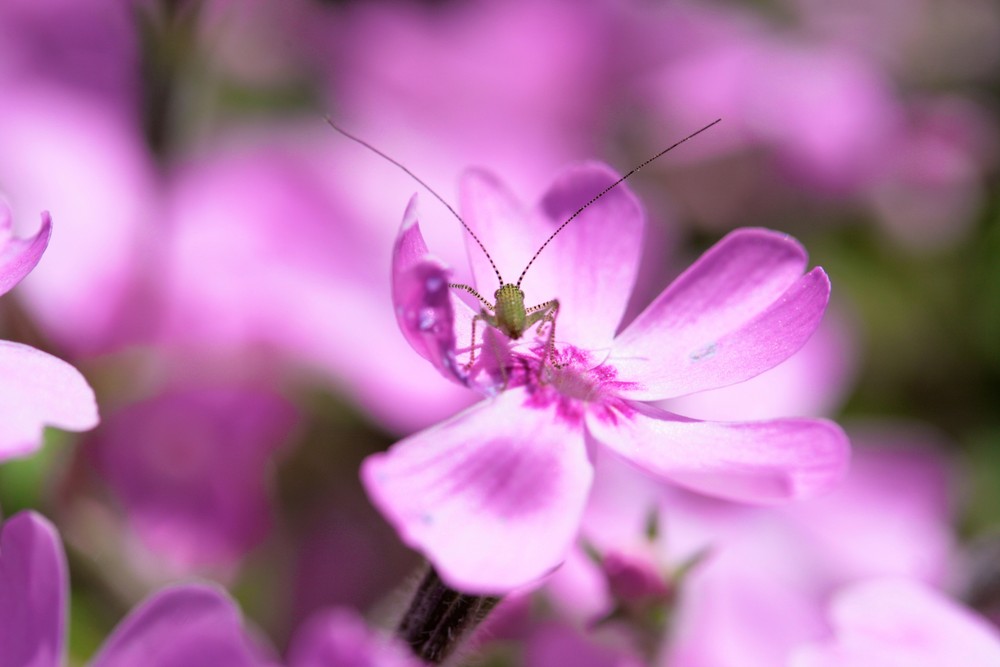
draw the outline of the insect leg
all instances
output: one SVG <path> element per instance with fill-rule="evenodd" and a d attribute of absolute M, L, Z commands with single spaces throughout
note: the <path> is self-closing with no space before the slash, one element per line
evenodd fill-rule
<path fill-rule="evenodd" d="M 546 360 L 550 360 L 554 368 L 559 369 L 565 365 L 556 362 L 554 344 L 555 340 L 556 318 L 560 307 L 557 298 L 526 309 L 528 316 L 526 322 L 526 328 L 537 322 L 541 323 L 540 328 L 548 325 L 545 355 L 542 361 L 543 369 Z"/>
<path fill-rule="evenodd" d="M 471 324 L 471 336 L 469 352 L 469 359 L 465 366 L 465 371 L 469 371 L 475 363 L 476 337 L 476 329 L 477 321 L 482 318 L 480 313 L 473 316 Z"/>
<path fill-rule="evenodd" d="M 497 325 L 496 319 L 484 309 L 479 313 L 473 316 L 471 326 L 470 355 L 469 360 L 464 367 L 466 371 L 470 370 L 475 363 L 476 357 L 476 337 L 477 321 L 483 321 L 487 326 L 496 327 Z"/>
<path fill-rule="evenodd" d="M 487 325 L 494 326 L 494 320 L 489 313 L 494 311 L 494 305 L 489 302 L 471 286 L 459 283 L 449 283 L 450 288 L 463 290 L 477 298 L 483 306 L 483 310 L 479 313 L 473 316 L 471 326 L 471 338 L 469 352 L 470 356 L 468 361 L 463 367 L 467 371 L 471 369 L 475 362 L 476 336 L 477 320 L 483 320 Z"/>

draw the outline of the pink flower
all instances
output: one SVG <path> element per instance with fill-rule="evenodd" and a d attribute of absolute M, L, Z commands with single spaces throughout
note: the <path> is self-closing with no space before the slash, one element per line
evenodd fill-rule
<path fill-rule="evenodd" d="M 945 665 L 961 665 L 965 667 L 994 667 L 1000 664 L 1000 634 L 986 620 L 923 584 L 912 580 L 887 578 L 871 580 L 853 585 L 838 592 L 829 607 L 835 638 L 798 650 L 789 663 L 790 667 L 935 667 Z"/>
<path fill-rule="evenodd" d="M 477 363 L 466 371 L 472 311 L 448 286 L 452 270 L 428 252 L 418 226 L 414 202 L 408 207 L 395 249 L 393 293 L 398 321 L 409 342 L 445 376 L 492 396 L 439 425 L 401 441 L 388 452 L 370 457 L 361 470 L 369 495 L 409 545 L 426 554 L 448 583 L 467 592 L 503 592 L 537 580 L 562 562 L 576 535 L 593 476 L 590 450 L 601 445 L 653 476 L 699 491 L 739 501 L 765 503 L 810 496 L 830 488 L 845 472 L 848 441 L 838 426 L 825 420 L 795 419 L 728 423 L 695 421 L 658 409 L 647 402 L 741 382 L 775 366 L 800 348 L 818 325 L 829 297 L 829 280 L 819 267 L 803 274 L 808 258 L 799 244 L 786 236 L 759 228 L 734 231 L 689 268 L 631 323 L 616 335 L 635 277 L 644 219 L 639 203 L 626 187 L 618 187 L 585 211 L 557 237 L 520 283 L 530 306 L 557 297 L 560 303 L 555 355 L 560 365 L 544 360 L 546 339 L 530 331 L 519 343 L 487 328 Z M 605 167 L 591 164 L 564 171 L 535 209 L 523 209 L 493 177 L 475 171 L 462 183 L 464 217 L 503 271 L 519 270 L 559 224 L 617 177 Z M 486 295 L 496 277 L 486 257 L 474 246 L 470 254 L 475 281 Z"/>
<path fill-rule="evenodd" d="M 149 289 L 162 272 L 155 255 L 161 242 L 156 233 L 161 200 L 155 183 L 155 166 L 135 123 L 125 121 L 98 102 L 57 89 L 5 91 L 5 102 L 0 108 L 0 178 L 15 211 L 51 210 L 60 227 L 43 260 L 22 287 L 25 307 L 48 338 L 75 354 L 91 356 L 120 349 L 155 323 L 155 300 Z"/>
<path fill-rule="evenodd" d="M 45 424 L 71 430 L 88 430 L 98 423 L 97 408 L 93 392 L 81 374 L 66 362 L 26 345 L 0 340 L 0 460 L 29 454 L 37 449 Z M 35 267 L 47 246 L 51 231 L 51 223 L 48 213 L 42 214 L 42 226 L 34 236 L 24 239 L 15 238 L 12 234 L 12 224 L 9 208 L 0 200 L 0 295 L 5 294 L 19 282 Z"/>
<path fill-rule="evenodd" d="M 0 80 L 5 90 L 5 102 L 12 102 L 27 88 L 61 88 L 80 97 L 89 97 L 110 108 L 130 109 L 136 106 L 140 73 L 139 58 L 140 36 L 135 28 L 135 19 L 130 2 L 110 6 L 100 0 L 40 0 L 35 2 L 7 2 L 0 4 Z M 10 95 L 9 85 L 18 87 L 18 94 Z"/>
<path fill-rule="evenodd" d="M 421 174 L 426 177 L 435 165 L 446 166 L 451 179 L 472 160 L 496 166 L 517 184 L 538 184 L 565 161 L 592 154 L 605 130 L 609 108 L 600 102 L 609 94 L 609 83 L 615 73 L 610 55 L 615 14 L 598 3 L 492 1 L 431 7 L 414 4 L 365 3 L 347 8 L 321 36 L 323 52 L 331 54 L 318 65 L 329 69 L 330 97 L 340 119 L 365 136 L 378 136 L 385 146 L 405 146 L 421 155 Z M 394 45 L 392 49 L 371 49 L 373 43 Z"/>
<path fill-rule="evenodd" d="M 662 578 L 677 592 L 670 605 L 672 623 L 663 651 L 671 667 L 712 667 L 735 664 L 745 667 L 782 665 L 795 647 L 824 636 L 826 602 L 834 591 L 859 580 L 886 577 L 905 578 L 936 586 L 944 583 L 953 542 L 950 468 L 939 452 L 941 443 L 923 430 L 896 426 L 856 430 L 850 435 L 854 446 L 850 471 L 838 488 L 825 496 L 778 507 L 754 507 L 721 501 L 657 484 L 610 457 L 600 456 L 597 462 L 598 474 L 581 530 L 587 545 L 605 558 L 624 553 L 634 565 Z M 545 587 L 557 607 L 581 623 L 604 616 L 624 600 L 611 584 L 607 563 L 599 568 L 579 549 Z M 653 510 L 662 518 L 660 536 L 651 542 L 645 528 Z M 701 558 L 683 577 L 676 574 L 684 565 Z"/>
<path fill-rule="evenodd" d="M 159 345 L 244 358 L 251 364 L 264 357 L 285 367 L 308 368 L 311 378 L 331 378 L 350 395 L 351 401 L 385 426 L 403 434 L 428 426 L 468 403 L 463 391 L 449 385 L 419 394 L 420 388 L 433 383 L 435 372 L 414 355 L 394 329 L 392 313 L 380 303 L 390 286 L 384 269 L 395 232 L 357 194 L 372 188 L 376 177 L 334 160 L 334 133 L 323 123 L 311 122 L 307 127 L 283 124 L 223 134 L 217 142 L 203 147 L 206 153 L 177 166 L 169 189 L 169 232 L 163 243 L 161 282 L 163 307 L 159 313 Z M 356 353 L 364 347 L 378 352 Z"/>
<path fill-rule="evenodd" d="M 732 18 L 713 13 L 713 19 L 731 23 L 731 30 L 704 41 L 689 53 L 665 63 L 659 72 L 644 81 L 652 106 L 668 118 L 681 116 L 688 121 L 705 117 L 706 113 L 732 119 L 737 123 L 706 142 L 727 142 L 737 149 L 740 143 L 763 148 L 773 154 L 782 176 L 815 192 L 844 195 L 854 193 L 874 178 L 886 156 L 882 153 L 889 137 L 900 130 L 900 103 L 891 95 L 888 78 L 853 51 L 809 42 L 804 45 L 776 36 L 758 26 L 744 27 Z M 678 99 L 690 99 L 691 103 L 678 110 Z M 775 165 L 760 165 L 767 174 Z"/>
<path fill-rule="evenodd" d="M 527 667 L 560 667 L 564 665 L 572 665 L 576 667 L 640 667 L 646 663 L 620 646 L 598 644 L 574 628 L 554 622 L 549 622 L 537 625 L 526 643 L 524 663 Z"/>
<path fill-rule="evenodd" d="M 267 491 L 268 473 L 276 453 L 287 443 L 299 418 L 293 406 L 276 394 L 246 387 L 177 388 L 121 409 L 108 416 L 89 453 L 102 477 L 118 497 L 144 546 L 168 561 L 173 568 L 183 571 L 212 569 L 221 574 L 233 567 L 247 551 L 261 542 L 269 533 L 271 516 Z"/>
<path fill-rule="evenodd" d="M 113 632 L 89 667 L 171 667 L 177 665 L 189 667 L 266 667 L 274 664 L 244 629 L 238 608 L 224 592 L 212 586 L 187 585 L 167 588 L 155 594 L 131 612 Z M 5 522 L 0 530 L 0 667 L 59 667 L 63 662 L 67 596 L 69 587 L 66 559 L 55 528 L 46 520 L 33 512 L 21 512 Z"/>
<path fill-rule="evenodd" d="M 413 656 L 403 644 L 394 642 L 373 632 L 356 612 L 343 608 L 337 608 L 316 614 L 298 631 L 289 651 L 288 667 L 421 667 L 424 663 Z"/>

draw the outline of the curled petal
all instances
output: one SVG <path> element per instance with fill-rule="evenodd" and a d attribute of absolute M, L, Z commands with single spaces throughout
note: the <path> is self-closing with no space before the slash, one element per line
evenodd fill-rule
<path fill-rule="evenodd" d="M 76 431 L 91 429 L 99 423 L 95 395 L 84 378 L 74 367 L 55 357 L 26 345 L 0 340 L 0 460 L 30 453 L 37 448 L 45 425 Z"/>
<path fill-rule="evenodd" d="M 748 229 L 731 232 L 679 277 L 616 339 L 613 356 L 621 380 L 636 383 L 636 388 L 622 393 L 632 398 L 650 401 L 738 383 L 773 367 L 801 348 L 819 325 L 829 298 L 830 286 L 827 276 L 819 267 L 802 276 L 807 257 L 799 244 L 788 237 L 768 230 Z"/>
<path fill-rule="evenodd" d="M 741 502 L 766 503 L 809 497 L 831 489 L 845 475 L 849 458 L 849 442 L 842 430 L 831 421 L 814 419 L 787 419 L 739 423 L 703 422 L 686 419 L 644 404 L 635 403 L 629 416 L 622 415 L 614 422 L 604 416 L 588 415 L 587 426 L 592 436 L 616 453 L 646 472 L 706 494 Z"/>
<path fill-rule="evenodd" d="M 90 667 L 133 667 L 138 664 L 147 667 L 268 667 L 274 665 L 243 627 L 240 611 L 231 598 L 220 588 L 204 585 L 184 585 L 164 589 L 142 603 L 116 628 Z"/>
<path fill-rule="evenodd" d="M 18 283 L 36 266 L 48 244 L 51 233 L 51 219 L 48 212 L 43 212 L 41 227 L 35 235 L 21 240 L 12 236 L 12 223 L 9 210 L 4 203 L 0 201 L 0 295 L 5 294 Z"/>
<path fill-rule="evenodd" d="M 425 554 L 448 584 L 469 593 L 503 593 L 540 579 L 562 562 L 576 534 L 593 474 L 578 428 L 556 417 L 551 407 L 533 407 L 525 390 L 510 390 L 476 405 L 443 423 L 397 443 L 387 453 L 370 456 L 362 466 L 362 478 L 371 499 L 399 533 L 404 542 Z"/>
<path fill-rule="evenodd" d="M 445 377 L 464 383 L 464 377 L 456 361 L 455 314 L 454 298 L 448 286 L 452 271 L 439 260 L 430 255 L 420 230 L 416 214 L 416 196 L 408 205 L 393 252 L 392 283 L 393 301 L 398 324 L 404 336 L 417 353 L 432 363 Z"/>
<path fill-rule="evenodd" d="M 961 665 L 967 667 L 983 667 L 1000 665 L 1000 634 L 984 619 L 923 584 L 910 580 L 889 578 L 865 581 L 841 590 L 832 601 L 831 616 L 836 636 L 830 641 L 803 648 L 795 653 L 789 663 L 793 667 L 882 667 L 886 665 L 905 665 L 915 667 L 936 667 L 940 665 Z"/>
<path fill-rule="evenodd" d="M 0 667 L 55 667 L 62 663 L 68 573 L 64 554 L 56 530 L 46 519 L 30 511 L 19 513 L 5 522 L 0 531 Z"/>
<path fill-rule="evenodd" d="M 393 297 L 397 321 L 403 334 L 414 349 L 448 379 L 490 395 L 495 394 L 506 381 L 504 375 L 511 342 L 479 320 L 473 341 L 473 318 L 477 314 L 456 295 L 457 290 L 450 288 L 451 269 L 428 252 L 416 218 L 414 198 L 408 208 L 394 249 L 392 283 Z M 468 364 L 473 346 L 476 351 L 476 364 L 470 368 Z"/>

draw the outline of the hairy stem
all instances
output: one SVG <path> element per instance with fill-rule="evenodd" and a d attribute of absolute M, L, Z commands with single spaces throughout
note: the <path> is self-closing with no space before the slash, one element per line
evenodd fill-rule
<path fill-rule="evenodd" d="M 462 642 L 466 640 L 501 599 L 495 596 L 470 595 L 458 592 L 443 583 L 433 567 L 429 568 L 416 590 L 411 602 L 396 631 L 397 636 L 409 645 L 415 655 L 430 664 L 442 664 Z"/>

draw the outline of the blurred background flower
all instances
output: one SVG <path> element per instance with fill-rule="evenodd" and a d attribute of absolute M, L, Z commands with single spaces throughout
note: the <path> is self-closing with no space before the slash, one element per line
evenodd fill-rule
<path fill-rule="evenodd" d="M 459 175 L 472 165 L 496 172 L 522 201 L 536 201 L 559 168 L 584 159 L 605 161 L 621 172 L 719 116 L 724 122 L 629 180 L 649 215 L 642 260 L 623 326 L 697 256 L 733 227 L 762 226 L 793 234 L 832 278 L 834 303 L 817 335 L 799 355 L 746 384 L 684 398 L 665 407 L 703 419 L 757 419 L 792 415 L 832 417 L 848 425 L 858 442 L 854 469 L 840 491 L 796 508 L 747 508 L 677 492 L 644 494 L 642 478 L 630 478 L 593 500 L 580 553 L 535 598 L 505 601 L 480 649 L 493 664 L 553 665 L 574 651 L 599 664 L 730 665 L 720 635 L 767 665 L 838 648 L 851 621 L 838 612 L 864 579 L 885 576 L 915 580 L 998 624 L 1000 609 L 1000 213 L 997 177 L 1000 11 L 992 0 L 875 0 L 672 3 L 552 0 L 248 0 L 14 0 L 0 4 L 0 187 L 18 239 L 36 235 L 39 211 L 52 213 L 51 243 L 32 274 L 0 300 L 0 340 L 32 346 L 78 367 L 97 394 L 103 424 L 82 436 L 50 429 L 39 452 L 0 464 L 0 505 L 6 517 L 28 507 L 49 517 L 64 539 L 71 576 L 69 663 L 85 664 L 128 610 L 164 583 L 197 575 L 225 584 L 251 621 L 286 660 L 298 626 L 333 606 L 346 606 L 390 625 L 399 585 L 418 562 L 371 507 L 357 478 L 362 458 L 463 408 L 471 399 L 415 355 L 396 328 L 389 287 L 391 247 L 415 183 L 389 164 L 329 130 L 325 115 L 394 156 L 457 204 Z M 423 195 L 421 227 L 429 245 L 467 281 L 464 241 L 447 211 Z M 660 520 L 656 540 L 646 537 L 651 504 Z M 625 591 L 655 592 L 638 605 Z"/>

